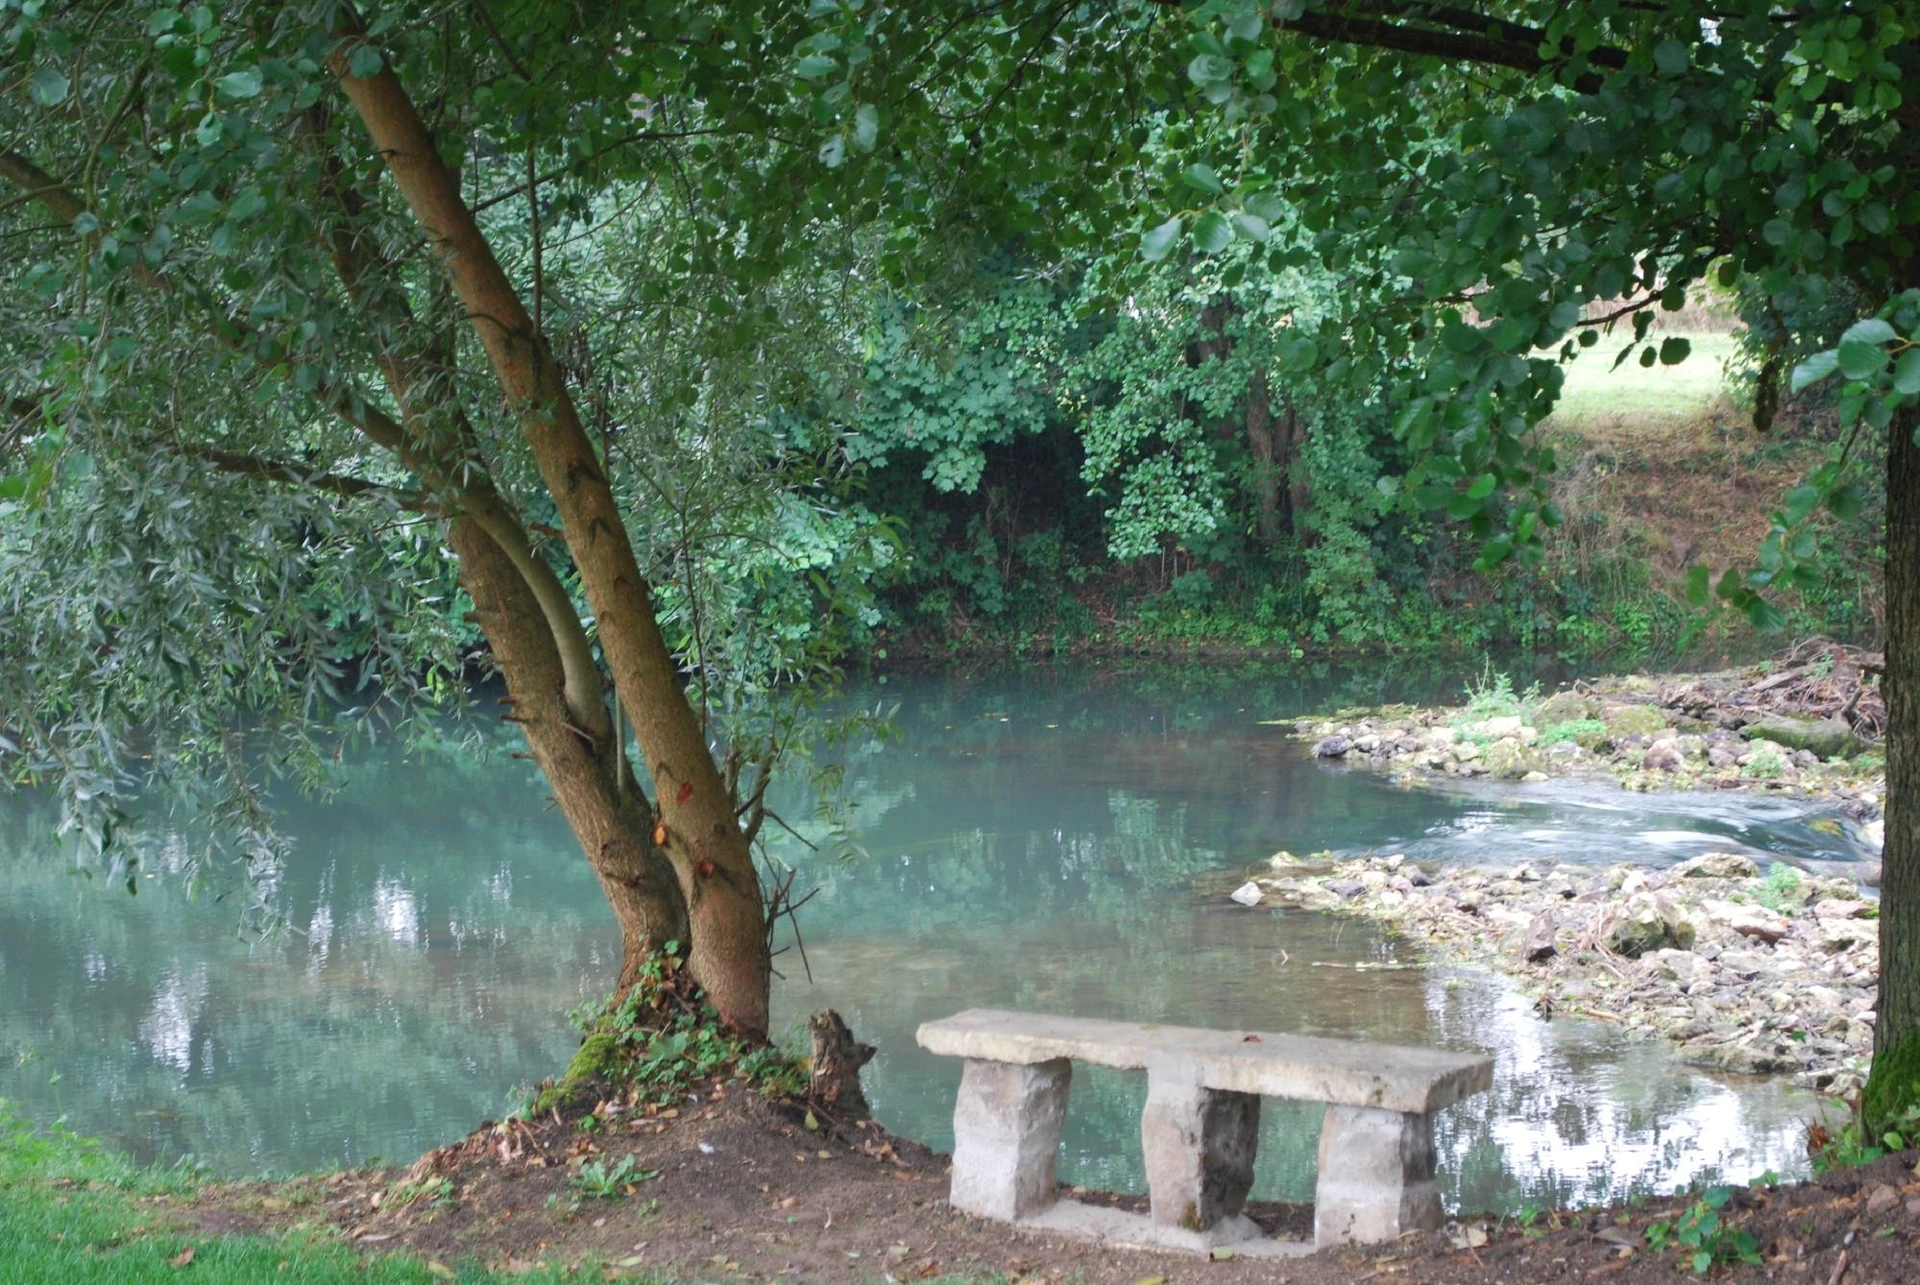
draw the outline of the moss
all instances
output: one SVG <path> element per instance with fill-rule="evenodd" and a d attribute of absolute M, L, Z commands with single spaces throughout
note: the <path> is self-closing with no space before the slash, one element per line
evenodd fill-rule
<path fill-rule="evenodd" d="M 622 1060 L 619 1037 L 607 1031 L 588 1034 L 558 1081 L 543 1088 L 533 1103 L 532 1113 L 537 1115 L 568 1106 L 582 1087 L 594 1081 L 612 1076 Z"/>
<path fill-rule="evenodd" d="M 1920 1032 L 1915 1032 L 1897 1045 L 1875 1057 L 1861 1099 L 1861 1111 L 1871 1137 L 1898 1124 L 1909 1111 L 1920 1108 Z"/>

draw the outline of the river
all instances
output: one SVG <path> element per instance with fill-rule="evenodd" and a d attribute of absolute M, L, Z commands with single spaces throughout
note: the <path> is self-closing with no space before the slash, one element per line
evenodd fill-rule
<path fill-rule="evenodd" d="M 1802 1172 L 1804 1125 L 1823 1105 L 1780 1081 L 1716 1079 L 1600 1022 L 1540 1019 L 1506 981 L 1474 970 L 1414 967 L 1404 947 L 1357 919 L 1232 906 L 1219 891 L 1277 849 L 1404 852 L 1413 860 L 1632 860 L 1658 865 L 1714 848 L 1794 861 L 1859 859 L 1830 816 L 1807 805 L 1740 796 L 1645 796 L 1588 786 L 1416 790 L 1314 762 L 1274 719 L 1334 705 L 1454 695 L 1424 676 L 1373 678 L 1303 667 L 1139 665 L 894 676 L 855 683 L 846 699 L 863 707 L 897 704 L 898 741 L 847 747 L 845 799 L 864 852 L 848 857 L 784 841 L 778 851 L 818 893 L 801 913 L 806 950 L 781 954 L 775 1024 L 793 1037 L 807 1012 L 832 1004 L 880 1051 L 866 1078 L 878 1117 L 893 1130 L 946 1147 L 958 1065 L 914 1048 L 917 1023 L 975 1005 L 1490 1049 L 1497 1057 L 1495 1091 L 1442 1114 L 1438 1132 L 1448 1202 L 1470 1209 L 1546 1208 L 1712 1179 Z M 331 799 L 283 801 L 292 854 L 267 889 L 290 928 L 265 940 L 241 936 L 233 898 L 187 897 L 179 879 L 194 840 L 184 831 L 163 844 L 137 895 L 77 876 L 32 800 L 0 804 L 0 1093 L 36 1121 L 57 1118 L 148 1161 L 193 1158 L 233 1175 L 409 1159 L 511 1109 L 515 1087 L 555 1072 L 572 1050 L 565 1010 L 600 994 L 618 959 L 609 911 L 530 766 L 503 753 L 385 750 L 344 765 Z M 1076 1073 L 1061 1175 L 1080 1185 L 1139 1190 L 1139 1075 Z M 1317 1111 L 1269 1102 L 1255 1197 L 1304 1199 L 1312 1187 Z M 786 818 L 803 834 L 820 835 L 789 794 Z"/>

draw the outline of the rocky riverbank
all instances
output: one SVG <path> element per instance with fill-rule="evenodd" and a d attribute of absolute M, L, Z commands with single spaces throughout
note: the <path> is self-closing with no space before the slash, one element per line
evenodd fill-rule
<path fill-rule="evenodd" d="M 1747 856 L 1713 852 L 1663 871 L 1566 865 L 1423 869 L 1396 855 L 1337 861 L 1281 855 L 1232 894 L 1241 905 L 1339 911 L 1388 923 L 1438 958 L 1492 967 L 1521 979 L 1543 1016 L 1576 1015 L 1616 1022 L 1635 1034 L 1674 1041 L 1688 1062 L 1742 1074 L 1790 1073 L 1806 1087 L 1845 1098 L 1858 1091 L 1871 1053 L 1878 963 L 1877 908 L 1851 879 L 1817 877 L 1780 864 L 1763 872 Z"/>
<path fill-rule="evenodd" d="M 1611 778 L 1627 789 L 1738 789 L 1790 793 L 1834 802 L 1859 825 L 1862 840 L 1877 847 L 1886 764 L 1879 742 L 1885 717 L 1874 682 L 1878 659 L 1829 643 L 1798 662 L 1717 674 L 1656 678 L 1633 677 L 1585 682 L 1551 696 L 1515 693 L 1502 676 L 1490 676 L 1461 707 L 1391 706 L 1294 721 L 1295 733 L 1322 759 L 1415 779 L 1444 776 L 1535 782 L 1561 777 Z"/>

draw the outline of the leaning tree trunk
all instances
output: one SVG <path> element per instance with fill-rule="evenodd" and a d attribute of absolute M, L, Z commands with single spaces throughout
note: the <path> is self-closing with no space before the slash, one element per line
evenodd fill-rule
<path fill-rule="evenodd" d="M 1885 824 L 1879 928 L 1880 974 L 1876 1011 L 1875 1058 L 1862 1104 L 1870 1124 L 1882 1123 L 1909 1105 L 1920 1105 L 1920 443 L 1920 407 L 1911 407 L 1896 416 L 1889 430 L 1886 529 L 1886 641 L 1883 692 L 1887 711 Z"/>
<path fill-rule="evenodd" d="M 769 1019 L 770 963 L 762 898 L 750 844 L 739 824 L 733 796 L 714 761 L 703 726 L 685 697 L 677 665 L 660 632 L 651 597 L 600 459 L 578 415 L 562 371 L 483 234 L 424 122 L 397 77 L 385 67 L 363 78 L 348 70 L 358 32 L 348 31 L 332 63 L 349 100 L 433 250 L 474 330 L 554 504 L 582 588 L 596 621 L 600 646 L 652 781 L 658 812 L 656 829 L 686 901 L 690 934 L 688 968 L 730 1026 L 749 1035 L 765 1036 Z M 602 708 L 568 708 L 567 712 L 597 754 L 605 754 Z"/>
<path fill-rule="evenodd" d="M 450 523 L 450 540 L 458 561 L 462 585 L 474 601 L 476 618 L 508 687 L 509 719 L 519 726 L 571 830 L 584 851 L 615 914 L 623 945 L 623 965 L 615 993 L 624 993 L 633 983 L 644 960 L 689 935 L 686 903 L 671 865 L 652 843 L 650 810 L 617 754 L 590 745 L 573 727 L 564 699 L 565 676 L 562 662 L 535 598 L 511 559 L 470 519 L 462 517 Z"/>

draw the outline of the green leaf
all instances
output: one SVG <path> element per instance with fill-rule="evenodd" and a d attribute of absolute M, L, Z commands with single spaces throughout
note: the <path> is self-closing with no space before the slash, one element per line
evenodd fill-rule
<path fill-rule="evenodd" d="M 829 169 L 836 169 L 844 163 L 846 151 L 846 138 L 842 135 L 836 135 L 825 142 L 819 149 L 817 155 L 819 160 Z"/>
<path fill-rule="evenodd" d="M 1841 343 L 1852 342 L 1866 344 L 1883 344 L 1899 337 L 1893 327 L 1885 320 L 1876 317 L 1862 319 L 1851 326 L 1842 334 Z"/>
<path fill-rule="evenodd" d="M 1182 176 L 1184 182 L 1195 189 L 1215 195 L 1225 194 L 1225 186 L 1213 168 L 1203 163 L 1196 162 L 1188 166 Z"/>
<path fill-rule="evenodd" d="M 1232 215 L 1232 221 L 1235 228 L 1241 235 L 1254 242 L 1261 243 L 1268 241 L 1271 235 L 1271 229 L 1267 221 L 1252 214 L 1242 211 Z"/>
<path fill-rule="evenodd" d="M 1826 498 L 1826 507 L 1840 521 L 1850 521 L 1858 516 L 1864 506 L 1864 501 L 1860 487 L 1854 483 L 1849 483 L 1833 490 Z"/>
<path fill-rule="evenodd" d="M 1679 41 L 1669 38 L 1659 42 L 1654 49 L 1653 56 L 1656 67 L 1663 76 L 1672 77 L 1680 75 L 1688 69 L 1690 57 L 1687 47 Z"/>
<path fill-rule="evenodd" d="M 1797 525 L 1808 517 L 1820 503 L 1822 499 L 1822 493 L 1820 489 L 1811 485 L 1801 484 L 1790 490 L 1786 498 L 1785 513 L 1785 524 L 1789 526 Z"/>
<path fill-rule="evenodd" d="M 1785 627 L 1787 621 L 1780 611 L 1764 598 L 1756 596 L 1746 605 L 1745 612 L 1750 624 L 1757 630 L 1764 633 L 1777 632 Z"/>
<path fill-rule="evenodd" d="M 1478 501 L 1483 499 L 1492 494 L 1498 485 L 1498 479 L 1495 474 L 1488 472 L 1478 476 L 1465 492 L 1468 498 Z"/>
<path fill-rule="evenodd" d="M 1142 237 L 1141 254 L 1148 262 L 1159 262 L 1168 256 L 1180 239 L 1183 229 L 1183 219 L 1175 217 L 1147 231 Z"/>
<path fill-rule="evenodd" d="M 1209 211 L 1196 220 L 1193 231 L 1193 239 L 1196 247 L 1204 253 L 1216 254 L 1226 249 L 1232 240 L 1232 229 L 1227 217 L 1216 211 Z"/>
<path fill-rule="evenodd" d="M 248 68 L 219 77 L 215 82 L 216 89 L 223 96 L 234 99 L 250 98 L 259 94 L 263 86 L 262 72 L 257 68 Z"/>
<path fill-rule="evenodd" d="M 1833 349 L 1814 354 L 1796 365 L 1789 379 L 1789 391 L 1796 394 L 1833 374 L 1839 367 L 1839 353 Z"/>
<path fill-rule="evenodd" d="M 1882 343 L 1843 338 L 1838 350 L 1839 369 L 1850 379 L 1861 380 L 1869 379 L 1884 369 L 1889 362 L 1889 353 Z"/>
<path fill-rule="evenodd" d="M 1920 347 L 1909 347 L 1899 358 L 1895 364 L 1893 374 L 1893 386 L 1895 391 L 1903 396 L 1913 396 L 1920 395 Z"/>
<path fill-rule="evenodd" d="M 1685 360 L 1691 351 L 1690 341 L 1684 337 L 1674 336 L 1663 339 L 1659 350 L 1658 359 L 1662 365 L 1676 365 Z"/>
<path fill-rule="evenodd" d="M 803 80 L 816 81 L 832 74 L 839 66 L 837 60 L 828 55 L 816 53 L 801 58 L 795 69 L 795 74 Z"/>
<path fill-rule="evenodd" d="M 70 91 L 69 78 L 50 66 L 35 70 L 29 82 L 29 91 L 32 101 L 39 106 L 51 108 L 65 101 Z"/>
<path fill-rule="evenodd" d="M 354 48 L 348 59 L 348 75 L 355 79 L 365 79 L 376 75 L 385 63 L 379 49 L 364 43 Z"/>
<path fill-rule="evenodd" d="M 879 124 L 877 108 L 870 104 L 863 104 L 856 110 L 854 129 L 852 139 L 854 147 L 863 153 L 872 151 L 876 143 Z"/>
<path fill-rule="evenodd" d="M 1697 608 L 1706 606 L 1710 600 L 1709 569 L 1706 565 L 1697 565 L 1690 568 L 1687 574 L 1686 589 L 1686 597 L 1689 604 Z"/>

